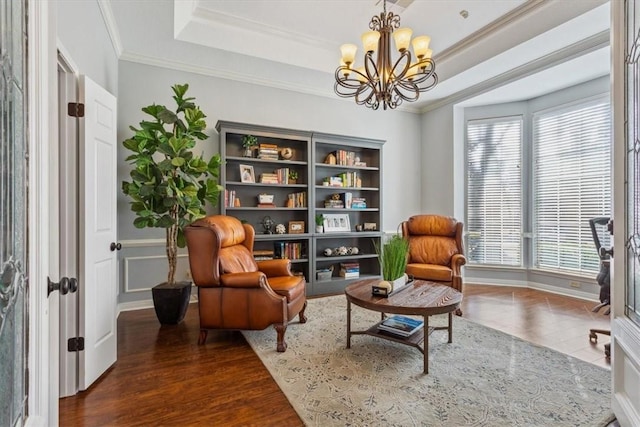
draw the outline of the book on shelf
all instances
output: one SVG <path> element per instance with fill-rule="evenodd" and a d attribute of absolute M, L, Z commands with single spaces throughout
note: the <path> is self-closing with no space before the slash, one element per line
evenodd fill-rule
<path fill-rule="evenodd" d="M 359 278 L 359 262 L 345 262 L 340 264 L 340 269 L 339 273 L 340 277 L 347 278 Z"/>
<path fill-rule="evenodd" d="M 353 197 L 351 203 L 351 208 L 354 209 L 366 209 L 367 207 L 366 199 L 363 197 Z"/>
<path fill-rule="evenodd" d="M 424 321 L 405 316 L 398 315 L 394 315 L 381 322 L 378 326 L 379 330 L 387 332 L 404 337 L 408 337 L 424 327 Z"/>
<path fill-rule="evenodd" d="M 260 208 L 274 208 L 276 207 L 275 203 L 258 203 L 257 207 Z"/>
<path fill-rule="evenodd" d="M 269 260 L 274 259 L 274 251 L 272 250 L 254 250 L 253 252 L 253 256 L 256 261 L 263 260 Z"/>

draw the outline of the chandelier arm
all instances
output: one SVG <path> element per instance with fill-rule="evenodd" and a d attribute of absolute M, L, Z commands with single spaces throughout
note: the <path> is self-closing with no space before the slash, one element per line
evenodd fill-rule
<path fill-rule="evenodd" d="M 407 72 L 411 67 L 411 54 L 408 50 L 404 50 L 396 61 L 393 65 L 390 71 L 390 77 L 398 81 L 403 80 Z M 406 61 L 400 73 L 396 73 L 396 69 L 404 59 Z"/>

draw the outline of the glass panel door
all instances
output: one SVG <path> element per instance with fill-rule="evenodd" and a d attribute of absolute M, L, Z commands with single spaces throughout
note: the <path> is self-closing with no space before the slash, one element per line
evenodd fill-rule
<path fill-rule="evenodd" d="M 627 3 L 626 20 L 627 35 L 626 64 L 626 119 L 627 123 L 626 170 L 626 252 L 625 256 L 626 274 L 626 286 L 625 313 L 636 325 L 640 326 L 640 69 L 639 65 L 640 57 L 640 15 L 635 7 L 635 2 Z"/>
<path fill-rule="evenodd" d="M 26 101 L 25 84 L 26 78 L 26 1 L 0 0 L 0 200 L 0 409 L 0 426 L 21 426 L 26 418 L 27 398 L 27 306 L 28 296 L 25 273 L 27 269 L 27 180 Z"/>

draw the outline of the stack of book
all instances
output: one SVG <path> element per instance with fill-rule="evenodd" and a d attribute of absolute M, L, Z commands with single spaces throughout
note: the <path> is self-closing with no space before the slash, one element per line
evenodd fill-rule
<path fill-rule="evenodd" d="M 269 260 L 274 259 L 274 251 L 272 250 L 254 250 L 253 252 L 253 256 L 256 261 L 265 260 Z"/>
<path fill-rule="evenodd" d="M 367 207 L 366 199 L 363 197 L 354 197 L 352 198 L 351 207 L 353 209 L 366 209 Z"/>
<path fill-rule="evenodd" d="M 274 173 L 262 173 L 260 177 L 260 183 L 269 184 L 278 184 L 279 182 L 278 178 L 278 174 Z"/>
<path fill-rule="evenodd" d="M 424 324 L 422 320 L 419 320 L 405 316 L 395 315 L 394 316 L 387 318 L 378 325 L 379 330 L 403 337 L 409 337 L 417 331 L 423 328 Z"/>
<path fill-rule="evenodd" d="M 343 201 L 342 200 L 328 199 L 324 201 L 324 207 L 327 208 L 335 209 L 340 208 L 344 208 L 345 206 Z"/>
<path fill-rule="evenodd" d="M 359 278 L 359 262 L 346 262 L 344 263 L 340 263 L 340 268 L 339 275 L 344 278 Z"/>
<path fill-rule="evenodd" d="M 259 159 L 268 160 L 279 160 L 278 147 L 276 144 L 261 143 L 259 144 L 258 157 Z"/>

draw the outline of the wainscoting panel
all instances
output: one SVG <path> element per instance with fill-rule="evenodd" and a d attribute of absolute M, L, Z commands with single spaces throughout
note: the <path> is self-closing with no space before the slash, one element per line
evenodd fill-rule
<path fill-rule="evenodd" d="M 124 294 L 128 293 L 150 291 L 152 287 L 160 283 L 167 281 L 168 265 L 166 255 L 152 255 L 150 256 L 133 256 L 124 258 Z M 179 254 L 176 271 L 176 280 L 190 280 L 188 258 L 188 254 Z"/>

